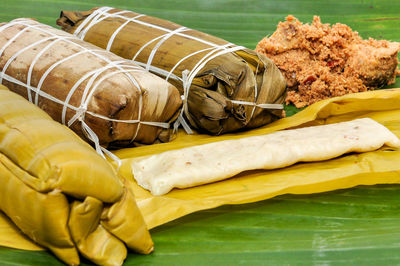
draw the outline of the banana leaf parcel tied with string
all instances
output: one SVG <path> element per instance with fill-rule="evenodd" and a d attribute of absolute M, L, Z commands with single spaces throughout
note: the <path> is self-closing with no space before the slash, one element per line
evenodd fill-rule
<path fill-rule="evenodd" d="M 70 265 L 78 265 L 80 261 L 79 253 L 99 265 L 121 265 L 127 254 L 127 247 L 137 252 L 147 254 L 153 250 L 153 243 L 142 215 L 137 206 L 129 180 L 117 174 L 112 165 L 96 153 L 94 149 L 66 127 L 54 121 L 45 112 L 22 97 L 0 85 L 0 212 L 4 212 L 17 227 L 32 240 L 51 251 L 64 262 Z"/>
<path fill-rule="evenodd" d="M 180 91 L 184 104 L 175 127 L 181 124 L 189 134 L 192 127 L 207 133 L 217 134 L 261 126 L 269 123 L 282 115 L 283 103 L 286 92 L 286 83 L 280 72 L 271 60 L 249 49 L 235 45 L 219 38 L 160 19 L 124 10 L 107 7 L 103 7 L 81 12 L 62 11 L 57 23 L 66 31 L 72 33 L 82 39 L 123 57 L 129 59 L 162 77 L 177 87 Z M 189 125 L 184 118 L 188 119 Z"/>
<path fill-rule="evenodd" d="M 0 25 L 0 83 L 4 84 L 11 90 L 23 96 L 43 109 L 55 120 L 67 125 L 82 137 L 94 143 L 99 153 L 107 152 L 103 146 L 122 146 L 133 143 L 150 144 L 158 140 L 169 141 L 170 123 L 177 118 L 182 104 L 178 90 L 171 84 L 130 61 L 85 42 L 68 33 L 40 23 L 30 19 L 17 19 Z"/>

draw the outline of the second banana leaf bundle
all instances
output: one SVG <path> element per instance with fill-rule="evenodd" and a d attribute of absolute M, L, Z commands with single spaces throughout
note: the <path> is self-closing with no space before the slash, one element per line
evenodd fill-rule
<path fill-rule="evenodd" d="M 78 265 L 80 261 L 80 254 L 99 265 L 121 265 L 127 255 L 127 248 L 146 255 L 153 251 L 153 242 L 135 200 L 130 181 L 117 174 L 113 167 L 96 153 L 92 148 L 69 129 L 54 121 L 43 111 L 20 96 L 0 85 L 0 212 L 4 212 L 17 227 L 32 240 L 51 251 L 61 260 L 69 265 Z"/>
<path fill-rule="evenodd" d="M 258 127 L 269 123 L 282 115 L 282 105 L 286 92 L 286 83 L 283 76 L 271 60 L 246 48 L 237 46 L 219 38 L 160 19 L 128 11 L 106 7 L 81 12 L 63 11 L 57 23 L 66 31 L 73 33 L 82 39 L 135 62 L 169 81 L 179 89 L 184 101 L 184 105 L 182 111 L 192 127 L 204 132 L 215 134 L 235 131 L 241 129 Z M 185 120 L 180 119 L 181 123 L 185 125 Z"/>

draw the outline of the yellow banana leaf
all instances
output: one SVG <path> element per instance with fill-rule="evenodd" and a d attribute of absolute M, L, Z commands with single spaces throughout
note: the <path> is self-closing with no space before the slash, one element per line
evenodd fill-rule
<path fill-rule="evenodd" d="M 135 184 L 132 185 L 139 206 L 149 227 L 153 228 L 164 223 L 193 212 L 226 204 L 238 204 L 258 201 L 289 193 L 296 194 L 308 194 L 352 187 L 359 185 L 388 184 L 400 183 L 400 150 L 383 148 L 377 151 L 360 154 L 351 154 L 327 161 L 311 163 L 301 163 L 283 169 L 273 170 L 261 170 L 244 172 L 228 180 L 186 189 L 176 189 L 163 196 L 153 196 L 147 191 Z M 364 117 L 369 117 L 383 124 L 400 138 L 400 89 L 388 89 L 347 95 L 318 102 L 295 115 L 275 122 L 265 127 L 246 132 L 213 137 L 205 135 L 185 135 L 181 131 L 175 141 L 168 143 L 119 150 L 114 153 L 121 158 L 123 163 L 120 169 L 121 174 L 128 178 L 133 178 L 131 170 L 131 162 L 135 157 L 159 153 L 163 151 L 223 140 L 270 133 L 279 130 L 283 129 L 344 121 Z M 27 243 L 27 239 L 18 234 L 18 230 L 12 227 L 4 216 L 0 216 L 0 245 L 17 248 L 34 250 L 39 248 Z"/>
<path fill-rule="evenodd" d="M 22 249 L 27 250 L 42 250 L 42 248 L 33 242 L 20 231 L 1 211 L 0 214 L 0 246 Z"/>
<path fill-rule="evenodd" d="M 400 151 L 383 149 L 377 151 L 360 154 L 351 154 L 332 160 L 313 163 L 301 163 L 283 169 L 273 170 L 261 170 L 244 172 L 228 180 L 186 189 L 175 189 L 164 196 L 153 196 L 147 191 L 134 184 L 134 191 L 138 205 L 144 215 L 147 225 L 152 228 L 190 213 L 227 204 L 240 204 L 258 201 L 289 193 L 298 194 L 308 194 L 352 187 L 359 185 L 385 184 L 400 183 Z M 135 157 L 159 153 L 163 151 L 223 140 L 270 133 L 279 130 L 283 129 L 344 121 L 364 117 L 370 117 L 383 124 L 400 137 L 400 89 L 389 89 L 348 95 L 322 101 L 315 104 L 295 115 L 275 122 L 265 127 L 246 132 L 214 137 L 203 135 L 188 135 L 180 134 L 176 140 L 171 143 L 118 150 L 115 154 L 124 160 L 120 171 L 126 178 L 133 178 L 131 170 L 131 162 Z"/>

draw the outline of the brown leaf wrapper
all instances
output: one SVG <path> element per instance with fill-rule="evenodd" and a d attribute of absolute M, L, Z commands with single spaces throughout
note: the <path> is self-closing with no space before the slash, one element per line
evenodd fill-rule
<path fill-rule="evenodd" d="M 170 122 L 177 118 L 181 102 L 178 90 L 167 82 L 137 66 L 132 62 L 128 61 L 120 63 L 120 67 L 112 66 L 101 72 L 96 76 L 87 74 L 124 59 L 109 52 L 104 51 L 69 34 L 29 19 L 19 19 L 3 25 L 4 28 L 0 31 L 0 47 L 6 47 L 0 57 L 0 70 L 8 76 L 26 84 L 28 79 L 31 66 L 30 84 L 33 88 L 40 91 L 39 95 L 30 90 L 32 101 L 48 113 L 56 121 L 62 122 L 63 102 L 68 101 L 68 104 L 77 108 L 87 99 L 88 101 L 84 114 L 71 125 L 71 129 L 84 138 L 88 139 L 88 133 L 84 131 L 82 120 L 98 136 L 100 144 L 104 146 L 122 146 L 135 142 L 143 144 L 150 144 L 159 140 L 168 141 L 171 136 L 162 127 L 140 123 L 123 122 L 119 120 L 136 120 L 154 122 Z M 3 76 L 2 83 L 11 90 L 27 98 L 29 91 L 27 87 L 12 81 Z M 76 115 L 77 110 L 66 108 L 65 125 Z M 68 100 L 68 95 L 75 84 L 86 74 L 90 75 L 76 89 Z M 49 68 L 55 66 L 42 81 L 41 87 L 39 83 Z M 62 102 L 57 102 L 44 96 L 45 93 Z M 12 60 L 14 55 L 21 50 L 24 51 Z M 122 72 L 130 70 L 136 66 L 138 71 Z M 91 86 L 85 96 L 85 86 Z M 72 56 L 84 50 L 88 50 L 76 56 Z M 97 83 L 97 87 L 91 96 L 93 88 Z M 11 62 L 4 71 L 7 61 Z"/>
<path fill-rule="evenodd" d="M 240 50 L 222 54 L 214 58 L 205 64 L 195 76 L 189 90 L 184 113 L 191 126 L 201 131 L 214 134 L 236 131 L 240 129 L 256 127 L 267 124 L 282 116 L 282 110 L 267 109 L 231 102 L 233 100 L 259 103 L 280 104 L 284 101 L 286 90 L 286 82 L 274 63 L 264 56 L 245 48 Z M 129 11 L 125 11 L 116 17 L 100 17 L 101 20 L 92 27 L 88 28 L 89 23 L 81 29 L 87 32 L 83 39 L 100 47 L 106 48 L 115 31 L 119 30 L 109 50 L 114 53 L 128 59 L 132 59 L 138 53 L 135 61 L 143 64 L 147 63 L 153 50 L 157 45 L 160 39 L 152 42 L 151 41 L 171 31 L 177 30 L 183 26 L 168 21 L 148 16 L 142 16 L 135 19 L 142 23 L 131 22 L 124 24 L 127 20 L 140 15 Z M 210 51 L 213 45 L 228 45 L 228 41 L 191 29 L 186 29 L 178 34 L 173 34 L 161 42 L 154 55 L 151 65 L 150 72 L 156 68 L 166 72 L 159 75 L 165 78 L 171 70 L 173 75 L 182 78 L 182 72 L 186 70 L 192 70 Z M 62 11 L 60 18 L 57 22 L 63 30 L 73 33 L 98 8 L 87 11 L 80 12 Z M 182 79 L 177 79 L 170 76 L 168 80 L 184 94 Z M 114 14 L 124 10 L 112 9 L 107 13 Z M 192 54 L 204 49 L 209 49 L 202 52 Z"/>

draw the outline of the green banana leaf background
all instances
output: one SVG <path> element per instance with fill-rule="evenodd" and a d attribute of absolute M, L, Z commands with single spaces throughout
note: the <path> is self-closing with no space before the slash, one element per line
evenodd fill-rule
<path fill-rule="evenodd" d="M 360 187 L 320 194 L 296 196 L 286 195 L 269 200 L 245 205 L 227 206 L 192 214 L 151 230 L 156 249 L 153 254 L 145 256 L 130 253 L 125 265 L 315 265 L 377 265 L 400 264 L 400 185 L 386 186 Z M 303 22 L 311 22 L 313 15 L 319 15 L 324 23 L 344 23 L 349 25 L 363 37 L 400 41 L 400 0 L 323 0 L 319 1 L 305 0 L 203 0 L 182 1 L 166 0 L 103 1 L 52 0 L 0 0 L 0 23 L 19 17 L 28 17 L 35 18 L 41 22 L 54 26 L 61 10 L 87 10 L 96 6 L 113 6 L 167 19 L 186 26 L 218 36 L 234 43 L 254 49 L 258 41 L 264 37 L 273 33 L 278 22 L 284 20 L 288 14 L 293 14 Z M 0 265 L 63 265 L 48 252 L 37 252 L 0 248 Z M 290 106 L 286 108 L 288 114 L 299 111 Z M 400 87 L 400 78 L 390 87 Z M 85 260 L 83 264 L 91 264 Z"/>

